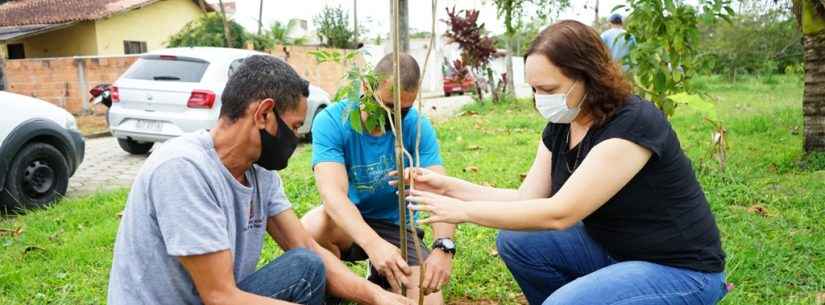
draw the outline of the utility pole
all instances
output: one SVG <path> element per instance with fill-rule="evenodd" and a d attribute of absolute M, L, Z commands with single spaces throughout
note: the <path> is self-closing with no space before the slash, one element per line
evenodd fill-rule
<path fill-rule="evenodd" d="M 409 40 L 408 7 L 408 0 L 398 0 L 399 30 L 399 38 L 402 52 L 409 52 Z M 392 9 L 393 5 L 391 5 L 391 11 L 395 10 Z M 394 3 L 394 0 L 389 0 L 393 3 Z M 391 12 L 390 16 L 393 16 L 392 12 Z"/>
<path fill-rule="evenodd" d="M 599 0 L 595 0 L 595 6 L 594 10 L 595 14 L 593 26 L 597 26 L 599 22 Z"/>
<path fill-rule="evenodd" d="M 233 47 L 231 43 L 232 41 L 229 23 L 225 13 L 224 5 L 222 0 L 218 0 L 219 4 L 222 18 L 223 22 L 224 32 L 225 45 L 228 49 Z"/>
<path fill-rule="evenodd" d="M 353 4 L 354 28 L 354 45 L 357 46 L 359 41 L 358 19 L 357 10 L 357 0 L 353 0 Z"/>
<path fill-rule="evenodd" d="M 258 21 L 258 26 L 257 35 L 261 35 L 262 31 L 262 16 L 263 6 L 264 0 L 260 0 L 259 14 Z"/>

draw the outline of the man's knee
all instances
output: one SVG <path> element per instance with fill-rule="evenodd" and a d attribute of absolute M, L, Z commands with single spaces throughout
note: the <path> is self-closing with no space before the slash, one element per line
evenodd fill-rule
<path fill-rule="evenodd" d="M 295 248 L 284 253 L 284 259 L 288 261 L 289 265 L 299 267 L 301 269 L 291 269 L 294 270 L 304 270 L 304 280 L 307 280 L 313 287 L 322 286 L 326 283 L 325 267 L 322 259 L 317 253 L 301 248 Z"/>

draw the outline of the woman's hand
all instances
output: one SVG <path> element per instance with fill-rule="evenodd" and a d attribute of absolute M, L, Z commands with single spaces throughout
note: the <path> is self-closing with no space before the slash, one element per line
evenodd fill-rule
<path fill-rule="evenodd" d="M 409 206 L 409 208 L 415 211 L 423 211 L 429 213 L 429 217 L 421 220 L 418 222 L 424 224 L 439 223 L 443 223 L 458 224 L 468 222 L 469 220 L 466 203 L 463 201 L 434 193 L 416 190 L 413 190 L 407 200 L 416 203 Z"/>
<path fill-rule="evenodd" d="M 406 186 L 410 184 L 410 177 L 413 176 L 415 183 L 415 189 L 421 190 L 433 193 L 444 194 L 450 189 L 450 185 L 451 177 L 437 173 L 431 170 L 424 168 L 407 168 L 404 172 L 405 182 Z M 398 176 L 398 171 L 393 171 L 389 175 L 394 179 L 390 181 L 390 185 L 395 186 L 398 182 L 397 178 Z"/>

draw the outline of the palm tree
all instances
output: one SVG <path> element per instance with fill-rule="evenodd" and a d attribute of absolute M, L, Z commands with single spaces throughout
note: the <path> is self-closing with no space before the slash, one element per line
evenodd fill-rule
<path fill-rule="evenodd" d="M 825 151 L 825 0 L 793 0 L 794 10 L 802 29 L 805 67 L 805 79 L 803 103 L 804 121 L 804 148 L 806 152 L 819 151 Z"/>

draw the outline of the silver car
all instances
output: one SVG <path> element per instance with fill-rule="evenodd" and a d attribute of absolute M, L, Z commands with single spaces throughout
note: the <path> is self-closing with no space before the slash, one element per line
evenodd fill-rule
<path fill-rule="evenodd" d="M 146 154 L 152 147 L 155 142 L 161 142 L 188 132 L 215 127 L 221 107 L 221 95 L 229 76 L 250 55 L 268 55 L 260 52 L 238 49 L 199 47 L 197 48 L 176 48 L 159 50 L 143 55 L 115 82 L 111 92 L 113 102 L 108 114 L 111 132 L 123 150 L 132 154 Z M 317 86 L 310 85 L 307 114 L 304 126 L 298 131 L 301 136 L 309 133 L 314 116 L 330 103 L 330 96 Z"/>

